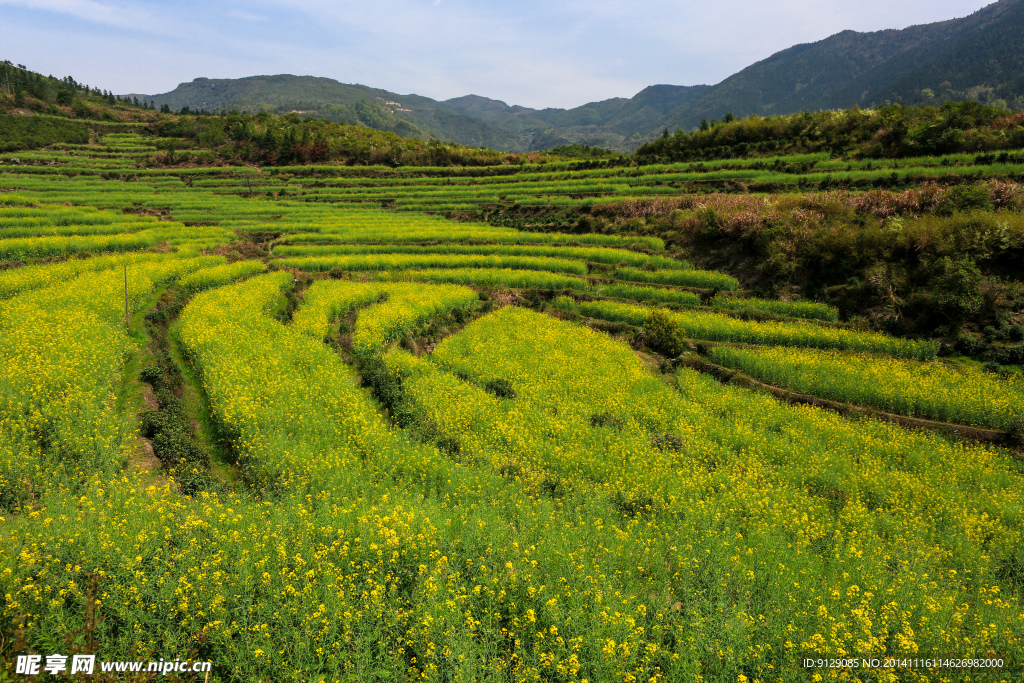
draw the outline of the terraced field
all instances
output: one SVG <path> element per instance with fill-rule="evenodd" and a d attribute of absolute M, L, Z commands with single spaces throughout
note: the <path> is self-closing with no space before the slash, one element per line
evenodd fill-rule
<path fill-rule="evenodd" d="M 701 270 L 653 236 L 520 230 L 419 212 L 660 197 L 719 182 L 800 184 L 817 173 L 871 183 L 875 177 L 939 175 L 963 159 L 841 163 L 822 157 L 634 168 L 569 164 L 522 169 L 233 168 L 148 168 L 137 163 L 157 148 L 142 134 L 116 133 L 94 144 L 23 153 L 0 165 L 0 628 L 3 666 L 26 653 L 87 652 L 105 660 L 209 659 L 220 681 L 588 681 L 1019 680 L 1024 674 L 1024 476 L 1020 453 L 1024 395 L 1019 381 L 937 360 L 938 344 L 856 329 L 823 302 L 758 299 L 727 273 Z M 932 666 L 866 673 L 846 665 L 810 672 L 806 657 L 998 660 L 1000 666 L 954 670 Z M 989 164 L 984 173 L 1021 172 Z"/>

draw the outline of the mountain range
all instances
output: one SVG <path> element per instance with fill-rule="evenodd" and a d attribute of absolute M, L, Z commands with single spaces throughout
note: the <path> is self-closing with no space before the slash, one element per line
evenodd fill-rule
<path fill-rule="evenodd" d="M 614 98 L 569 109 L 532 109 L 474 95 L 439 101 L 417 95 L 402 95 L 362 85 L 352 85 L 321 77 L 282 75 L 227 79 L 198 78 L 165 94 L 133 96 L 175 109 L 291 112 L 392 131 L 404 136 L 439 139 L 509 151 L 544 150 L 567 144 L 585 144 L 629 152 L 667 129 L 694 129 L 705 119 L 794 113 L 799 111 L 876 106 L 891 103 L 918 105 L 970 99 L 1024 110 L 1024 0 L 1000 0 L 964 18 L 877 32 L 844 31 L 820 41 L 792 46 L 746 68 L 715 85 L 652 85 L 630 98 Z"/>

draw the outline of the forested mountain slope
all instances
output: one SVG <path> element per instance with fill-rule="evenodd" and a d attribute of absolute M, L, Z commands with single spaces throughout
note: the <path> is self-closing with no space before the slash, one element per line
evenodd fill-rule
<path fill-rule="evenodd" d="M 532 109 L 473 94 L 441 101 L 413 94 L 403 95 L 362 85 L 349 85 L 327 78 L 283 75 L 228 79 L 200 78 L 161 95 L 138 95 L 175 110 L 190 109 L 290 112 L 370 127 L 420 139 L 437 139 L 509 151 L 542 150 L 575 143 L 629 152 L 667 130 L 694 130 L 704 120 L 722 119 L 729 112 L 737 117 L 884 105 L 888 103 L 919 105 L 969 99 L 1019 110 L 1024 106 L 1024 0 L 1001 0 L 966 17 L 905 28 L 865 33 L 844 31 L 817 42 L 793 46 L 752 65 L 713 86 L 652 85 L 629 98 L 617 97 L 568 109 Z"/>
<path fill-rule="evenodd" d="M 1024 107 L 1024 85 L 1021 67 L 1024 63 L 1024 4 L 1019 0 L 1002 0 L 967 17 L 903 29 L 863 33 L 845 31 L 818 42 L 794 46 L 742 70 L 671 112 L 662 123 L 663 127 L 693 129 L 704 119 L 717 119 L 731 111 L 735 116 L 785 114 L 799 111 L 880 105 L 888 101 L 906 104 L 939 104 L 949 100 L 970 98 L 993 103 L 998 99 L 1018 109 Z"/>

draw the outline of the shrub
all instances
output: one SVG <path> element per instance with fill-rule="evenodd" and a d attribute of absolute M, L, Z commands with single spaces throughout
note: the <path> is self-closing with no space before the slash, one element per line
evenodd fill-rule
<path fill-rule="evenodd" d="M 682 452 L 685 447 L 685 441 L 678 433 L 669 431 L 662 435 L 656 435 L 651 440 L 651 444 L 656 448 L 663 451 L 667 450 L 675 452 Z"/>
<path fill-rule="evenodd" d="M 140 379 L 145 382 L 151 385 L 154 389 L 158 388 L 163 378 L 163 371 L 157 366 L 153 365 L 149 365 L 140 372 Z"/>
<path fill-rule="evenodd" d="M 965 356 L 974 356 L 981 352 L 986 348 L 986 344 L 981 340 L 968 335 L 960 335 L 956 341 L 954 347 L 957 352 Z"/>
<path fill-rule="evenodd" d="M 395 424 L 401 427 L 411 427 L 415 421 L 415 416 L 406 399 L 404 385 L 405 375 L 389 366 L 381 355 L 370 355 L 360 359 L 359 368 L 364 385 L 372 388 L 375 396 L 390 414 Z"/>
<path fill-rule="evenodd" d="M 932 265 L 931 299 L 951 320 L 960 320 L 978 310 L 984 301 L 979 285 L 983 276 L 974 261 L 967 257 L 952 258 L 946 255 Z"/>
<path fill-rule="evenodd" d="M 81 100 L 75 100 L 72 106 L 72 113 L 76 118 L 89 119 L 94 118 L 95 114 L 94 110 L 88 105 Z"/>
<path fill-rule="evenodd" d="M 1024 346 L 1017 346 L 1005 348 L 996 353 L 993 360 L 1000 364 L 1007 365 L 1024 365 Z"/>
<path fill-rule="evenodd" d="M 187 431 L 187 427 L 178 420 L 175 420 L 166 427 L 155 434 L 152 440 L 153 449 L 158 459 L 167 466 L 174 466 L 182 463 L 206 465 L 206 456 L 192 440 Z"/>
<path fill-rule="evenodd" d="M 993 206 L 990 189 L 985 185 L 960 185 L 950 189 L 936 208 L 936 212 L 943 215 L 949 215 L 955 212 L 962 212 L 977 209 L 992 210 Z"/>
<path fill-rule="evenodd" d="M 644 340 L 650 348 L 667 356 L 674 357 L 679 355 L 685 350 L 687 341 L 684 329 L 667 313 L 661 310 L 656 310 L 648 318 L 644 326 Z"/>

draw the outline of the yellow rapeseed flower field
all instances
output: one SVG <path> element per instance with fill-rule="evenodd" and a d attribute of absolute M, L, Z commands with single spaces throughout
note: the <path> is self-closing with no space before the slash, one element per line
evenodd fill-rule
<path fill-rule="evenodd" d="M 1024 473 L 1013 452 L 777 401 L 684 368 L 654 362 L 622 340 L 542 311 L 643 325 L 655 308 L 602 300 L 601 296 L 687 307 L 744 308 L 829 322 L 757 322 L 706 309 L 670 312 L 689 338 L 759 346 L 714 348 L 715 360 L 803 390 L 976 424 L 1006 425 L 1019 413 L 1017 383 L 930 364 L 935 345 L 850 330 L 824 305 L 713 297 L 685 286 L 735 286 L 735 280 L 672 260 L 657 237 L 536 232 L 385 210 L 372 203 L 400 188 L 403 202 L 443 200 L 434 173 L 380 179 L 383 169 L 142 167 L 133 160 L 156 152 L 151 137 L 105 134 L 101 144 L 27 151 L 25 168 L 2 167 L 0 206 L 0 254 L 26 261 L 0 273 L 0 679 L 5 680 L 17 654 L 88 653 L 105 660 L 187 659 L 214 662 L 209 681 L 486 681 L 665 682 L 1021 680 L 1024 671 Z M 139 369 L 181 372 L 180 397 L 159 381 L 158 400 L 177 399 L 219 458 L 214 486 L 184 496 L 169 470 L 144 475 L 125 464 L 139 448 Z M 935 658 L 1002 659 L 1001 669 L 804 669 L 802 658 Z M 564 182 L 541 167 L 523 172 L 523 195 Z M 504 176 L 458 178 L 460 193 L 493 192 Z M 289 269 L 310 264 L 334 270 L 329 279 Z M 434 323 L 459 331 L 421 343 Z M 163 319 L 140 320 L 159 301 Z"/>

